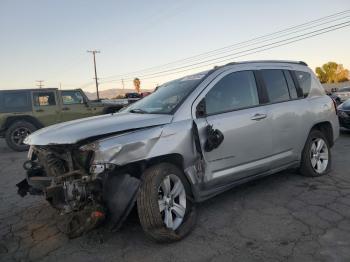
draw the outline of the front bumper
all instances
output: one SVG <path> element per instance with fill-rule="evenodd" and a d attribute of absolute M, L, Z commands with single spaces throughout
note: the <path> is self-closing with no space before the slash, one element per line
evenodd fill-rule
<path fill-rule="evenodd" d="M 63 185 L 54 183 L 58 179 L 46 176 L 42 168 L 32 167 L 27 170 L 26 178 L 17 184 L 18 189 L 17 193 L 23 197 L 28 194 L 33 195 L 43 195 L 52 206 L 64 213 L 72 218 L 67 225 L 68 231 L 64 232 L 71 238 L 77 237 L 99 225 L 105 218 L 106 211 L 108 213 L 109 227 L 113 231 L 119 229 L 124 221 L 135 205 L 137 193 L 140 185 L 140 179 L 132 176 L 125 172 L 114 170 L 114 172 L 105 172 L 100 174 L 99 178 L 91 181 L 87 184 L 85 188 L 89 188 L 96 199 L 100 199 L 99 195 L 102 201 L 95 201 L 82 204 L 78 209 L 67 209 L 66 205 L 70 200 L 67 196 L 67 192 Z M 73 228 L 71 224 L 75 225 Z M 77 222 L 79 225 L 77 228 Z"/>

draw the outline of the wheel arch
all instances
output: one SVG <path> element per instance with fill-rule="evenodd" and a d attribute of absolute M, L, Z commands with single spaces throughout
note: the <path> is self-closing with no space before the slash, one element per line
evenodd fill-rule
<path fill-rule="evenodd" d="M 193 186 L 190 179 L 187 176 L 185 171 L 184 162 L 184 157 L 180 154 L 176 153 L 172 153 L 170 154 L 162 155 L 139 161 L 130 163 L 120 167 L 121 170 L 127 170 L 131 175 L 140 179 L 143 173 L 147 168 L 160 163 L 169 163 L 174 165 L 180 169 L 184 174 L 184 176 L 190 186 L 192 195 L 194 194 L 193 190 Z"/>
<path fill-rule="evenodd" d="M 5 130 L 9 128 L 12 124 L 18 121 L 24 121 L 28 122 L 32 124 L 39 129 L 40 128 L 44 127 L 44 126 L 39 120 L 32 116 L 28 115 L 23 115 L 21 116 L 11 116 L 6 119 L 3 127 L 4 127 Z"/>
<path fill-rule="evenodd" d="M 315 124 L 313 127 L 312 127 L 309 133 L 313 130 L 317 130 L 321 132 L 325 135 L 330 146 L 331 148 L 334 144 L 334 137 L 332 125 L 330 122 L 326 121 Z"/>

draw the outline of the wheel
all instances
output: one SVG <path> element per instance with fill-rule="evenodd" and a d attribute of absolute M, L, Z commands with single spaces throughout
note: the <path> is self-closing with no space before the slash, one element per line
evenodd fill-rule
<path fill-rule="evenodd" d="M 179 240 L 185 237 L 194 227 L 196 220 L 196 213 L 195 206 L 191 197 L 190 191 L 190 187 L 182 171 L 172 164 L 166 163 L 162 163 L 151 167 L 146 170 L 143 175 L 143 182 L 140 187 L 137 199 L 137 207 L 141 225 L 147 236 L 158 242 L 171 242 Z"/>
<path fill-rule="evenodd" d="M 5 134 L 5 138 L 8 146 L 12 149 L 16 151 L 24 151 L 28 150 L 29 146 L 24 144 L 23 142 L 26 137 L 37 129 L 34 125 L 28 122 L 24 121 L 20 121 L 13 123 L 7 130 Z"/>
<path fill-rule="evenodd" d="M 315 177 L 324 175 L 330 172 L 331 168 L 331 153 L 329 143 L 326 138 L 324 134 L 320 131 L 316 130 L 312 130 L 310 133 L 303 150 L 302 155 L 300 171 L 302 175 L 311 177 Z"/>

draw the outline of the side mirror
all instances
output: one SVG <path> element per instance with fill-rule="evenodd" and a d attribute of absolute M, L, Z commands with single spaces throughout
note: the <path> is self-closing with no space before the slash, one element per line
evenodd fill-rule
<path fill-rule="evenodd" d="M 203 98 L 199 103 L 196 108 L 196 116 L 197 118 L 201 118 L 206 116 L 206 105 L 205 98 Z"/>

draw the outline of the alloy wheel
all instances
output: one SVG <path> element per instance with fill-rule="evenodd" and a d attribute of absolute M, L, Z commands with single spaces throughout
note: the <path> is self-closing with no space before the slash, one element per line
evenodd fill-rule
<path fill-rule="evenodd" d="M 181 224 L 184 218 L 186 210 L 186 192 L 183 184 L 180 178 L 173 174 L 165 176 L 158 189 L 158 203 L 160 212 L 162 216 L 163 221 L 165 225 L 168 229 L 176 230 Z"/>
<path fill-rule="evenodd" d="M 312 143 L 310 152 L 311 160 L 311 164 L 314 170 L 319 174 L 323 173 L 327 168 L 328 166 L 329 150 L 326 142 L 321 138 L 315 138 Z"/>
<path fill-rule="evenodd" d="M 11 139 L 13 143 L 19 146 L 23 145 L 23 143 L 26 137 L 31 134 L 31 132 L 28 128 L 24 127 L 18 127 L 13 131 L 11 135 Z"/>

